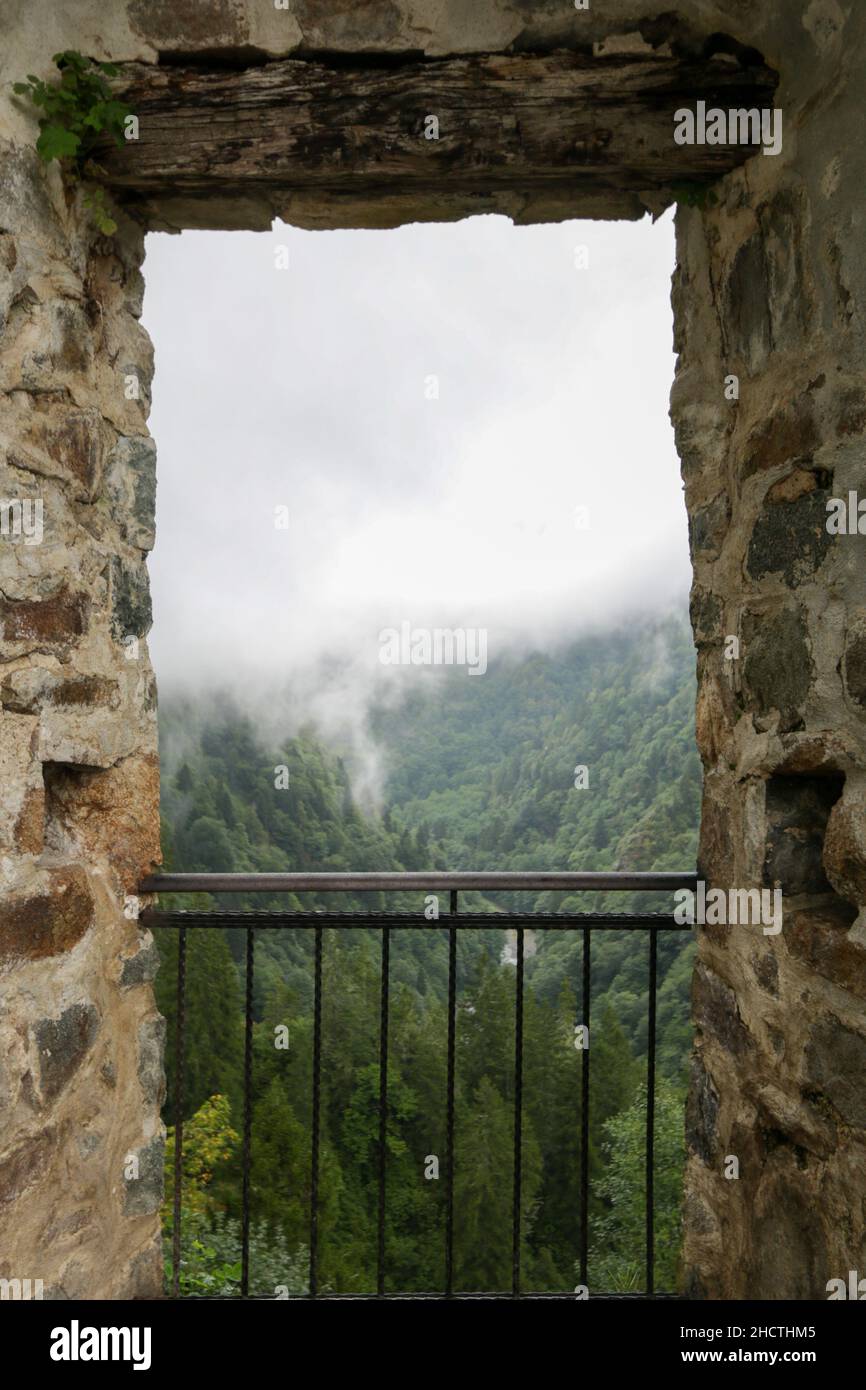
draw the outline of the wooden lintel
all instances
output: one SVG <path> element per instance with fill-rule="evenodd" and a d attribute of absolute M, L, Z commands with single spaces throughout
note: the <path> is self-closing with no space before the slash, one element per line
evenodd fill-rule
<path fill-rule="evenodd" d="M 438 199 L 448 208 L 513 208 L 517 199 L 560 210 L 559 215 L 602 215 L 607 202 L 613 210 L 684 185 L 706 185 L 757 152 L 754 145 L 676 144 L 674 112 L 704 100 L 710 108 L 771 108 L 778 75 L 765 66 L 742 67 L 729 57 L 698 61 L 657 55 L 596 57 L 562 51 L 543 55 L 482 55 L 384 66 L 290 59 L 234 71 L 189 67 L 128 65 L 120 88 L 139 121 L 139 138 L 100 156 L 108 184 L 122 200 L 158 209 L 162 200 L 260 200 L 277 212 L 294 198 L 299 206 L 314 207 L 317 197 L 344 209 L 384 201 L 395 206 Z"/>

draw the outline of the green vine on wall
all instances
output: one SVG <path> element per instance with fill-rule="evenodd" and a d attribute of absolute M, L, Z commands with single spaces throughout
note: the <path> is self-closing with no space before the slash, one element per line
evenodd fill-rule
<path fill-rule="evenodd" d="M 98 62 L 71 49 L 54 55 L 52 60 L 60 73 L 60 83 L 49 83 L 29 73 L 26 82 L 13 83 L 13 92 L 26 97 L 41 111 L 36 149 L 43 162 L 59 161 L 69 177 L 76 181 L 91 181 L 83 197 L 100 231 L 106 236 L 118 229 L 106 206 L 104 189 L 92 183 L 93 176 L 101 171 L 91 156 L 95 148 L 107 134 L 120 146 L 124 145 L 125 123 L 132 112 L 113 95 L 107 79 L 117 75 L 118 70 L 112 63 Z"/>

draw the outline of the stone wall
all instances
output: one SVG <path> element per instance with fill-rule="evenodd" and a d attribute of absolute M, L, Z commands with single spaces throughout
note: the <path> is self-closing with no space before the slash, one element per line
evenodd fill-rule
<path fill-rule="evenodd" d="M 161 1123 L 163 1021 L 155 1011 L 150 983 L 155 964 L 153 942 L 139 929 L 129 897 L 159 854 L 155 688 L 144 639 L 151 621 L 144 557 L 154 542 L 155 452 L 146 430 L 153 353 L 138 320 L 142 299 L 142 230 L 130 223 L 109 240 L 95 239 L 76 201 L 67 200 L 56 174 L 45 175 L 31 149 L 6 150 L 0 232 L 0 401 L 0 499 L 6 532 L 0 537 L 0 778 L 0 990 L 0 1134 L 0 1277 L 43 1279 L 46 1296 L 94 1298 L 152 1290 L 161 1276 L 156 1221 L 162 1186 L 163 1133 Z"/>
<path fill-rule="evenodd" d="M 785 125 L 782 156 L 754 158 L 720 184 L 718 205 L 678 215 L 678 265 L 674 287 L 678 365 L 672 404 L 690 517 L 694 578 L 692 613 L 699 658 L 698 743 L 706 772 L 699 870 L 711 886 L 782 887 L 785 918 L 778 936 L 750 926 L 701 929 L 693 998 L 698 1043 L 690 1098 L 686 1262 L 691 1296 L 821 1299 L 829 1279 L 866 1271 L 866 641 L 864 536 L 829 534 L 826 502 L 855 490 L 866 499 L 863 220 L 864 150 L 856 131 L 866 49 L 866 15 L 860 6 L 804 6 L 802 19 L 775 36 Z M 739 400 L 725 399 L 725 377 L 739 379 Z M 727 1155 L 739 1158 L 739 1178 L 724 1177 Z M 725 637 L 739 638 L 739 656 L 725 656 Z"/>
<path fill-rule="evenodd" d="M 828 536 L 824 501 L 866 486 L 863 461 L 862 164 L 859 109 L 866 17 L 851 0 L 684 1 L 653 16 L 645 0 L 595 0 L 580 14 L 569 1 L 297 0 L 285 11 L 265 0 L 121 0 L 68 7 L 14 0 L 3 11 L 10 37 L 0 74 L 0 313 L 0 501 L 42 502 L 42 543 L 22 533 L 0 536 L 0 765 L 0 912 L 0 1277 L 42 1279 L 53 1297 L 128 1297 L 158 1293 L 163 1026 L 152 1000 L 153 948 L 127 900 L 159 854 L 155 698 L 145 639 L 150 620 L 145 557 L 153 542 L 154 452 L 146 430 L 152 350 L 139 324 L 143 227 L 126 216 L 110 241 L 96 238 L 83 208 L 35 158 L 33 120 L 9 98 L 9 83 L 30 72 L 48 75 L 51 54 L 65 47 L 124 62 L 195 56 L 237 63 L 300 52 L 465 53 L 662 44 L 693 54 L 712 33 L 754 48 L 782 75 L 783 154 L 753 159 L 720 183 L 713 205 L 679 211 L 679 263 L 673 289 L 679 362 L 672 403 L 690 515 L 695 573 L 693 613 L 699 656 L 698 736 L 706 773 L 700 868 L 712 886 L 782 885 L 786 919 L 779 937 L 751 928 L 701 929 L 694 1002 L 698 1041 L 688 1115 L 687 1289 L 694 1297 L 823 1297 L 826 1279 L 866 1268 L 866 745 L 866 577 L 857 537 Z M 739 377 L 739 400 L 725 399 L 725 377 Z M 727 1155 L 739 1159 L 739 1178 L 724 1177 Z M 725 658 L 727 636 L 740 639 L 739 657 Z"/>

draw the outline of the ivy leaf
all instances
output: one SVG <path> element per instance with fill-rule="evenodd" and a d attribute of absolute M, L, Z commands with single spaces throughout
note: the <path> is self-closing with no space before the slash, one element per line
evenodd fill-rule
<path fill-rule="evenodd" d="M 41 132 L 36 145 L 37 151 L 44 162 L 76 155 L 80 145 L 79 137 L 62 126 L 55 124 L 47 124 Z"/>
<path fill-rule="evenodd" d="M 102 102 L 97 102 L 84 118 L 83 124 L 97 130 L 103 129 L 107 122 L 106 103 Z"/>
<path fill-rule="evenodd" d="M 120 70 L 114 63 L 103 63 L 72 50 L 65 50 L 54 55 L 53 61 L 60 74 L 60 83 L 47 83 L 31 73 L 26 81 L 11 84 L 16 95 L 27 97 L 41 112 L 36 149 L 42 161 L 67 160 L 63 178 L 79 183 L 83 177 L 105 172 L 88 156 L 102 135 L 112 137 L 121 149 L 124 143 L 124 123 L 129 113 L 126 106 L 114 96 L 107 78 L 115 77 Z M 106 211 L 102 192 L 98 191 L 91 197 L 84 197 L 96 226 L 106 235 L 112 235 L 117 229 L 117 223 Z"/>
<path fill-rule="evenodd" d="M 103 103 L 104 113 L 106 123 L 122 125 L 128 113 L 128 108 L 122 103 L 113 98 Z"/>
<path fill-rule="evenodd" d="M 87 66 L 87 61 L 83 56 L 73 50 L 68 50 L 54 56 L 53 60 L 55 64 L 61 71 L 66 70 L 70 70 L 74 72 L 81 73 L 85 71 Z"/>

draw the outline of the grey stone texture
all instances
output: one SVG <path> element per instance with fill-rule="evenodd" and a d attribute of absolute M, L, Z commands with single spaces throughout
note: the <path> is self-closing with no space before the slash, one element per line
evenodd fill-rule
<path fill-rule="evenodd" d="M 854 132 L 866 57 L 866 12 L 853 4 L 812 3 L 733 7 L 727 26 L 752 41 L 782 76 L 776 102 L 784 112 L 784 147 L 780 157 L 758 156 L 723 180 L 705 207 L 678 212 L 678 263 L 673 290 L 678 358 L 672 405 L 692 526 L 693 618 L 699 651 L 698 738 L 705 774 L 699 872 L 714 887 L 782 887 L 785 919 L 778 937 L 747 926 L 700 930 L 693 1003 L 700 1066 L 691 1085 L 684 1284 L 694 1297 L 825 1299 L 827 1281 L 866 1263 L 866 1148 L 862 1129 L 866 1096 L 866 833 L 864 829 L 865 731 L 862 716 L 866 537 L 828 534 L 826 500 L 863 485 L 864 357 L 862 223 L 863 146 Z M 725 1178 L 725 1155 L 739 1157 L 739 1178 Z M 739 377 L 739 399 L 725 399 L 724 380 Z M 724 655 L 727 635 L 741 639 L 738 659 Z"/>

